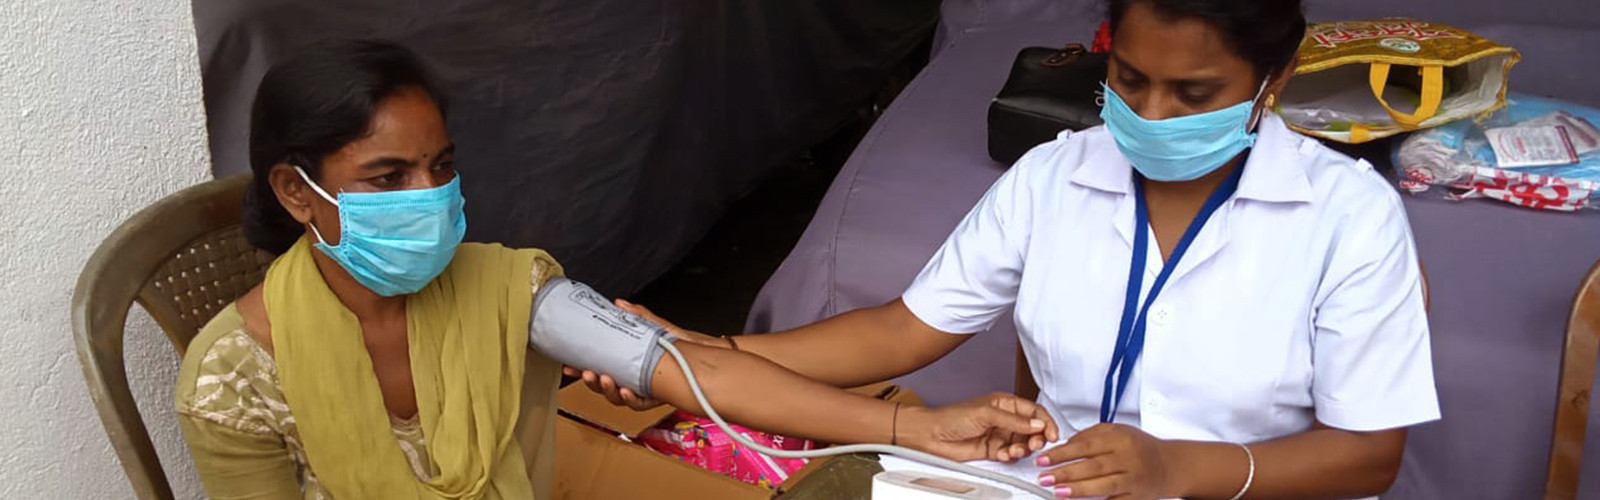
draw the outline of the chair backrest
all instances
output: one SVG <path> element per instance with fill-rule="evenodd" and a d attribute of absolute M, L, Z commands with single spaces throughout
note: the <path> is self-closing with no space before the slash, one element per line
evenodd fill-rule
<path fill-rule="evenodd" d="M 134 301 L 146 309 L 181 354 L 207 320 L 259 282 L 272 257 L 252 247 L 243 237 L 240 217 L 244 193 L 249 183 L 249 175 L 208 182 L 182 190 L 133 215 L 101 243 L 80 275 L 72 302 L 73 327 L 78 355 L 97 411 L 139 499 L 171 499 L 173 495 L 128 384 L 123 350 L 125 320 Z"/>
<path fill-rule="evenodd" d="M 1597 359 L 1600 354 L 1600 263 L 1589 271 L 1575 297 L 1567 326 L 1558 387 L 1558 397 L 1545 492 L 1545 499 L 1569 500 L 1576 498 L 1585 439 L 1589 405 Z"/>

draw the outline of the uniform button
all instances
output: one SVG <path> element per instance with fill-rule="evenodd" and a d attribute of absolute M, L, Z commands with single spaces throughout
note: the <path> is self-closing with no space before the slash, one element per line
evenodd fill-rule
<path fill-rule="evenodd" d="M 1160 393 L 1155 392 L 1151 392 L 1146 399 L 1146 410 L 1158 412 L 1164 407 L 1164 399 Z"/>
<path fill-rule="evenodd" d="M 1158 324 L 1163 325 L 1167 325 L 1172 322 L 1174 315 L 1171 307 L 1164 305 L 1155 307 L 1152 311 L 1152 320 Z"/>

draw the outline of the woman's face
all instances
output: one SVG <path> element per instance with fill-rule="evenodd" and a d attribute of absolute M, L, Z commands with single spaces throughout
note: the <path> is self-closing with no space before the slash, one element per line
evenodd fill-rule
<path fill-rule="evenodd" d="M 1233 53 L 1219 29 L 1201 20 L 1189 18 L 1169 18 L 1158 13 L 1144 2 L 1133 2 L 1124 14 L 1114 32 L 1107 82 L 1137 114 L 1150 121 L 1190 115 L 1223 109 L 1255 98 L 1262 85 L 1253 64 Z M 1274 94 L 1281 86 L 1283 78 L 1274 78 L 1274 83 L 1262 95 Z"/>
<path fill-rule="evenodd" d="M 314 178 L 327 193 L 337 198 L 339 192 L 375 192 L 435 188 L 454 180 L 453 146 L 438 106 L 425 91 L 417 88 L 406 88 L 381 101 L 369 127 L 369 133 L 323 158 L 321 174 Z M 281 203 L 300 223 L 314 223 L 328 244 L 337 244 L 340 231 L 337 207 L 317 195 L 288 164 L 282 164 L 273 169 L 271 181 Z"/>

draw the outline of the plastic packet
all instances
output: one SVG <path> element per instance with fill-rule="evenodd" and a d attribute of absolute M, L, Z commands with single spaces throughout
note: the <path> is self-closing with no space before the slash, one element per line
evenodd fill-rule
<path fill-rule="evenodd" d="M 808 462 L 804 459 L 769 457 L 745 448 L 736 442 L 711 420 L 679 411 L 663 423 L 640 434 L 640 441 L 648 448 L 711 471 L 717 472 L 746 483 L 771 488 L 779 486 L 791 475 Z M 734 429 L 762 445 L 785 450 L 809 450 L 817 446 L 812 441 L 760 432 L 733 424 Z"/>
<path fill-rule="evenodd" d="M 1600 190 L 1600 128 L 1600 111 L 1557 100 L 1513 93 L 1509 97 L 1509 106 L 1480 121 L 1459 121 L 1415 133 L 1401 141 L 1394 151 L 1394 163 L 1402 171 L 1401 188 L 1413 193 L 1439 193 L 1451 199 L 1490 198 L 1535 209 L 1569 211 L 1599 206 L 1593 201 Z M 1557 127 L 1570 142 L 1577 161 L 1569 164 L 1505 168 L 1503 164 L 1516 164 L 1498 156 L 1488 137 L 1487 130 L 1518 127 Z"/>

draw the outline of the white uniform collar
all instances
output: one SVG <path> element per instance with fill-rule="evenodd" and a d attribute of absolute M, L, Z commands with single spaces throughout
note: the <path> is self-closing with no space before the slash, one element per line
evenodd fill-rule
<path fill-rule="evenodd" d="M 1311 202 L 1313 193 L 1301 154 L 1304 144 L 1312 140 L 1290 130 L 1276 114 L 1269 113 L 1260 121 L 1257 141 L 1247 160 L 1245 170 L 1235 198 L 1272 202 Z M 1117 148 L 1108 131 L 1101 127 L 1084 132 L 1094 134 L 1087 139 L 1083 162 L 1070 178 L 1072 182 L 1098 190 L 1126 194 L 1131 191 L 1132 167 Z"/>

